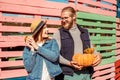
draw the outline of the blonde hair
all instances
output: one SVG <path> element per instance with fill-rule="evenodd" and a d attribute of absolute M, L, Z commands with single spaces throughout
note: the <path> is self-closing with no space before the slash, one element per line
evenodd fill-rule
<path fill-rule="evenodd" d="M 43 41 L 42 35 L 43 31 L 43 28 L 37 32 L 36 35 L 33 36 L 33 37 L 36 43 L 39 39 L 39 36 L 41 40 L 39 41 Z"/>
<path fill-rule="evenodd" d="M 66 6 L 68 7 L 64 7 L 61 12 L 61 13 L 65 11 L 70 11 L 72 14 L 72 16 L 76 14 L 76 10 L 72 7 L 70 6 Z"/>

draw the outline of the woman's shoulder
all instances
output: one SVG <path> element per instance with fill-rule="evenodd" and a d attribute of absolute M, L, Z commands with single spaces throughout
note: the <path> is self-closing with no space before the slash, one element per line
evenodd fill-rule
<path fill-rule="evenodd" d="M 23 50 L 25 51 L 29 51 L 31 49 L 29 47 L 25 46 Z"/>
<path fill-rule="evenodd" d="M 47 42 L 54 43 L 55 42 L 56 44 L 56 40 L 52 38 L 52 39 L 47 40 Z"/>
<path fill-rule="evenodd" d="M 51 39 L 47 41 L 46 40 L 45 45 L 50 47 L 53 46 L 57 47 L 58 46 L 56 40 L 55 39 Z"/>

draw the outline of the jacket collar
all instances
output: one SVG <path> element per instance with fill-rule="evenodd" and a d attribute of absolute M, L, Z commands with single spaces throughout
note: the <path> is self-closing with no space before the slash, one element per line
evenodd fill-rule
<path fill-rule="evenodd" d="M 81 27 L 81 26 L 77 24 L 77 26 L 82 34 L 83 33 L 85 32 L 85 29 Z M 62 27 L 61 29 L 66 32 L 69 32 L 69 30 L 67 30 Z"/>
<path fill-rule="evenodd" d="M 86 32 L 85 31 L 85 29 L 81 27 L 81 26 L 77 24 L 77 26 L 81 32 L 82 33 Z"/>

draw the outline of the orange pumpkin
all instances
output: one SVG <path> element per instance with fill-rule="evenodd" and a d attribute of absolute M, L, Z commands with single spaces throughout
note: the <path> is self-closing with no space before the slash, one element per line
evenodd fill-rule
<path fill-rule="evenodd" d="M 25 43 L 28 36 L 25 36 L 24 39 Z"/>
<path fill-rule="evenodd" d="M 95 60 L 94 55 L 95 54 L 85 54 L 75 53 L 72 58 L 72 60 L 77 62 L 79 65 L 84 66 L 91 66 L 92 65 L 94 60 Z"/>
<path fill-rule="evenodd" d="M 94 53 L 94 48 L 88 48 L 84 50 L 85 55 L 86 54 L 90 54 Z"/>

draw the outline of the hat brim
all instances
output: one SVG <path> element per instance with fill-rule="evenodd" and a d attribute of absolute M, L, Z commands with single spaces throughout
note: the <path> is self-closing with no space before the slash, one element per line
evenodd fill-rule
<path fill-rule="evenodd" d="M 40 22 L 37 26 L 32 33 L 32 36 L 35 36 L 40 29 L 42 29 L 42 28 L 46 23 L 46 21 L 40 21 Z"/>

